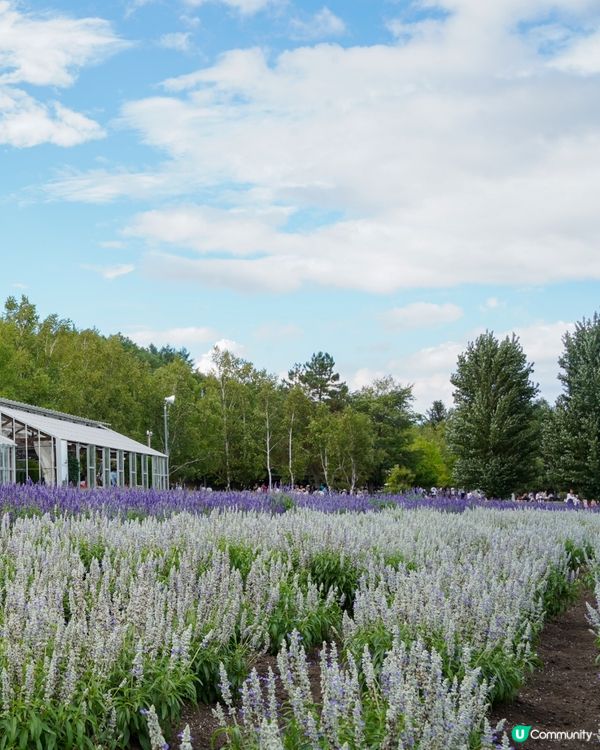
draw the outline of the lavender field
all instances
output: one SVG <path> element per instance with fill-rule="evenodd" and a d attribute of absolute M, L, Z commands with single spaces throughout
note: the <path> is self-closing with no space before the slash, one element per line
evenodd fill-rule
<path fill-rule="evenodd" d="M 550 502 L 526 504 L 500 500 L 461 499 L 457 497 L 378 494 L 315 493 L 311 494 L 278 492 L 230 491 L 164 491 L 117 488 L 80 491 L 71 487 L 50 487 L 32 483 L 14 486 L 0 485 L 0 510 L 14 514 L 31 514 L 48 513 L 54 516 L 64 514 L 78 514 L 99 511 L 109 516 L 140 518 L 148 516 L 164 517 L 180 512 L 204 514 L 214 511 L 237 510 L 279 514 L 298 509 L 310 509 L 328 513 L 353 512 L 376 512 L 386 508 L 420 509 L 425 508 L 457 513 L 477 507 L 500 510 L 521 510 L 528 509 L 558 511 L 575 510 L 561 502 Z M 600 506 L 584 509 L 586 513 L 600 513 Z"/>
<path fill-rule="evenodd" d="M 536 508 L 402 497 L 294 496 L 241 493 L 84 492 L 25 486 L 1 488 L 0 561 L 0 748 L 87 749 L 163 748 L 184 707 L 200 703 L 212 704 L 222 727 L 219 741 L 238 749 L 310 749 L 417 748 L 421 750 L 486 750 L 510 746 L 501 729 L 488 724 L 490 704 L 511 699 L 536 662 L 536 641 L 547 617 L 567 606 L 600 557 L 600 515 L 589 512 L 549 512 Z M 185 730 L 178 742 L 183 750 L 210 746 Z M 272 654 L 277 668 L 260 674 L 254 668 L 262 654 Z M 589 601 L 590 622 L 600 628 L 599 601 Z M 319 659 L 318 681 L 308 665 L 313 659 Z"/>

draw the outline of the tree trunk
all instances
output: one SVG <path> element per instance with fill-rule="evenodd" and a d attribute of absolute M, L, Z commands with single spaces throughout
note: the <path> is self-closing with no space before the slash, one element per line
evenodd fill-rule
<path fill-rule="evenodd" d="M 269 404 L 267 399 L 265 410 L 266 424 L 266 454 L 267 462 L 268 480 L 268 484 L 269 492 L 273 491 L 272 490 L 272 479 L 271 456 L 271 438 L 270 423 Z"/>
<path fill-rule="evenodd" d="M 290 479 L 291 490 L 293 490 L 295 482 L 294 483 L 293 460 L 293 428 L 295 416 L 295 412 L 292 412 L 290 419 L 290 425 L 288 435 L 288 464 Z"/>
<path fill-rule="evenodd" d="M 357 480 L 356 463 L 353 457 L 351 457 L 351 478 L 350 493 L 352 496 L 355 492 L 356 482 Z"/>
<path fill-rule="evenodd" d="M 325 483 L 328 492 L 330 488 L 329 483 L 329 460 L 326 448 L 320 451 L 321 464 L 323 471 Z"/>
<path fill-rule="evenodd" d="M 226 488 L 228 492 L 231 488 L 230 455 L 230 451 L 228 429 L 227 408 L 225 386 L 223 376 L 220 379 L 220 387 L 223 427 L 224 448 L 226 477 Z"/>

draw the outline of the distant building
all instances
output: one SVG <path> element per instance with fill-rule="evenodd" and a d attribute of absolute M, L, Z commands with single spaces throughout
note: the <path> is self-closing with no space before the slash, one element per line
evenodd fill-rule
<path fill-rule="evenodd" d="M 31 481 L 53 486 L 105 487 L 120 486 L 164 489 L 168 488 L 168 459 L 166 455 L 110 429 L 108 424 L 0 398 L 0 484 Z"/>

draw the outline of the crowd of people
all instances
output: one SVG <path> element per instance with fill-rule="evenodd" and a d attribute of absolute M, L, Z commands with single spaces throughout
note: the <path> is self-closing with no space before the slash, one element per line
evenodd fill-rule
<path fill-rule="evenodd" d="M 576 507 L 596 507 L 599 503 L 594 499 L 581 498 L 571 489 L 563 497 L 561 493 L 556 493 L 549 490 L 525 491 L 521 493 L 512 493 L 510 501 L 520 503 L 536 503 L 561 502 Z M 468 490 L 452 487 L 434 487 L 429 488 L 419 487 L 412 488 L 411 493 L 422 497 L 447 498 L 454 498 L 464 500 L 484 500 L 488 499 L 483 491 L 478 489 Z M 323 482 L 319 485 L 302 484 L 296 485 L 292 488 L 287 486 L 282 486 L 280 482 L 276 482 L 270 491 L 266 483 L 255 485 L 252 490 L 259 493 L 276 492 L 292 492 L 300 494 L 329 494 L 329 490 Z M 358 495 L 370 494 L 367 488 L 357 488 L 353 494 Z M 348 494 L 348 490 L 343 489 L 339 494 Z"/>

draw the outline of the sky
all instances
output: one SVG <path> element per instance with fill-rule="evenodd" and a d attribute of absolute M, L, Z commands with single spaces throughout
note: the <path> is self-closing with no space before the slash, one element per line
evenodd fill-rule
<path fill-rule="evenodd" d="M 387 373 L 413 386 L 418 410 L 439 398 L 451 404 L 450 376 L 459 353 L 481 332 L 516 333 L 535 368 L 542 395 L 552 401 L 559 392 L 557 361 L 563 333 L 600 308 L 600 4 L 598 0 L 285 0 L 57 0 L 38 2 L 0 1 L 0 297 L 26 294 L 43 315 L 53 313 L 106 334 L 121 332 L 141 344 L 186 346 L 203 370 L 215 343 L 279 375 L 319 350 L 331 352 L 343 377 L 356 389 Z"/>

